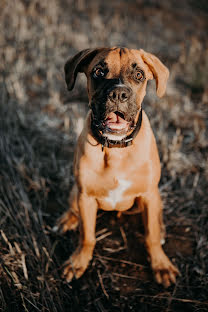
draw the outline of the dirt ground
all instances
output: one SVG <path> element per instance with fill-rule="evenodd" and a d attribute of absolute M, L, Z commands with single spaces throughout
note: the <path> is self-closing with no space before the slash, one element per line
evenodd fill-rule
<path fill-rule="evenodd" d="M 0 216 L 0 311 L 28 312 L 43 311 L 53 312 L 84 311 L 114 312 L 119 311 L 208 311 L 208 89 L 207 85 L 208 73 L 208 6 L 206 0 L 159 1 L 155 0 L 108 1 L 62 0 L 41 1 L 37 0 L 1 0 L 0 5 Z M 65 61 L 79 50 L 98 46 L 125 46 L 131 48 L 142 48 L 157 55 L 171 71 L 166 94 L 161 100 L 156 97 L 154 81 L 149 84 L 143 106 L 149 117 L 157 140 L 162 166 L 160 189 L 164 205 L 164 216 L 167 234 L 164 250 L 182 272 L 176 284 L 167 289 L 155 284 L 144 246 L 143 228 L 140 215 L 123 215 L 118 219 L 116 213 L 98 212 L 96 233 L 97 242 L 92 262 L 83 277 L 68 284 L 61 277 L 61 266 L 77 245 L 78 233 L 54 234 L 52 230 L 56 220 L 68 207 L 68 195 L 73 182 L 72 170 L 73 150 L 87 110 L 86 80 L 83 75 L 78 78 L 75 89 L 70 93 L 66 91 L 63 70 Z"/>

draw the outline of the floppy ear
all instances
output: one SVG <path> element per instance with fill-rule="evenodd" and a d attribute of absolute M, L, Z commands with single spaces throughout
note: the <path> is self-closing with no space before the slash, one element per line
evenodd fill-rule
<path fill-rule="evenodd" d="M 94 57 L 97 53 L 104 49 L 105 48 L 97 48 L 95 49 L 87 49 L 83 50 L 75 55 L 75 56 L 69 59 L 66 63 L 64 67 L 65 75 L 65 80 L 69 91 L 71 91 L 73 89 L 76 79 L 78 72 L 83 72 L 84 66 L 89 64 L 90 62 Z"/>
<path fill-rule="evenodd" d="M 143 60 L 149 67 L 152 72 L 154 77 L 156 80 L 156 86 L 157 94 L 160 98 L 161 97 L 164 95 L 166 88 L 167 82 L 169 75 L 169 71 L 167 67 L 155 56 L 153 54 L 145 52 L 144 50 L 140 49 L 141 56 Z"/>

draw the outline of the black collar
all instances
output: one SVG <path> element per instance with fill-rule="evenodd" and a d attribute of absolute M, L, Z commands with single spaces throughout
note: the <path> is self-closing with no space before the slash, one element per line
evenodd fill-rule
<path fill-rule="evenodd" d="M 91 128 L 93 136 L 102 146 L 102 150 L 103 152 L 103 148 L 106 147 L 110 148 L 115 147 L 121 148 L 126 147 L 132 145 L 132 142 L 135 137 L 136 137 L 141 127 L 142 121 L 142 107 L 139 114 L 139 117 L 135 127 L 131 134 L 121 140 L 110 140 L 103 136 L 95 125 L 92 118 L 91 119 Z"/>

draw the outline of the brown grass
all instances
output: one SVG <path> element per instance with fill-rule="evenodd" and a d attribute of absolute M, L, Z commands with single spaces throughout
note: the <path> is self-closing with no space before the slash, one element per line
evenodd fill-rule
<path fill-rule="evenodd" d="M 2 0 L 0 7 L 0 167 L 0 311 L 47 311 L 51 312 L 82 311 L 208 311 L 208 138 L 208 94 L 207 83 L 208 75 L 207 16 L 208 8 L 205 1 L 128 1 L 89 1 L 53 0 L 49 2 L 37 0 L 27 1 Z M 143 244 L 143 232 L 139 215 L 126 215 L 117 220 L 116 214 L 100 212 L 97 219 L 97 243 L 91 265 L 81 279 L 68 284 L 61 278 L 61 265 L 76 246 L 77 234 L 69 233 L 63 236 L 55 234 L 51 230 L 57 217 L 68 207 L 67 201 L 69 191 L 73 182 L 72 171 L 73 148 L 87 109 L 87 101 L 84 78 L 79 77 L 75 90 L 70 94 L 66 92 L 63 74 L 63 64 L 69 56 L 84 48 L 104 45 L 111 46 L 118 45 L 136 48 L 143 48 L 158 55 L 169 68 L 171 73 L 166 96 L 160 100 L 155 97 L 155 84 L 150 82 L 144 104 L 144 109 L 148 114 L 158 142 L 163 172 L 160 185 L 164 206 L 164 215 L 167 228 L 166 252 L 182 271 L 176 285 L 165 290 L 154 282 Z"/>

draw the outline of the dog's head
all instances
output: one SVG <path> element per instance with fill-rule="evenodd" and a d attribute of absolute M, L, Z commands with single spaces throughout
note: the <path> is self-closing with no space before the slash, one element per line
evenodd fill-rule
<path fill-rule="evenodd" d="M 168 70 L 157 57 L 152 54 L 148 53 L 143 50 L 138 50 L 123 48 L 97 48 L 95 49 L 87 49 L 80 52 L 73 57 L 69 59 L 65 65 L 65 78 L 69 90 L 73 89 L 78 72 L 84 72 L 87 77 L 87 84 L 89 101 L 92 112 L 92 117 L 94 122 L 104 135 L 112 139 L 121 140 L 131 131 L 138 118 L 139 112 L 141 108 L 141 104 L 146 93 L 146 86 L 149 79 L 156 78 L 156 84 L 157 94 L 160 98 L 164 94 L 169 74 Z"/>

